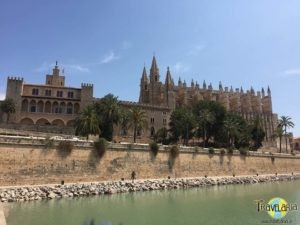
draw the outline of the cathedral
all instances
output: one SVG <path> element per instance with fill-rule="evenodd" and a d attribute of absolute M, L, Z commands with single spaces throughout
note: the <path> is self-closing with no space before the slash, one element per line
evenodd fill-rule
<path fill-rule="evenodd" d="M 153 57 L 149 75 L 148 75 L 145 67 L 144 67 L 141 78 L 139 103 L 149 105 L 165 107 L 169 108 L 171 111 L 178 106 L 190 105 L 197 101 L 202 100 L 216 101 L 221 103 L 228 111 L 238 113 L 245 119 L 249 121 L 253 118 L 258 115 L 263 119 L 263 124 L 266 135 L 266 141 L 270 141 L 272 139 L 272 135 L 277 123 L 277 115 L 272 113 L 272 101 L 270 88 L 268 87 L 266 93 L 263 87 L 262 90 L 255 93 L 254 88 L 244 91 L 243 88 L 238 88 L 234 90 L 232 87 L 223 87 L 221 81 L 219 84 L 219 88 L 215 91 L 210 83 L 208 86 L 204 80 L 202 87 L 196 82 L 192 81 L 189 86 L 179 78 L 177 85 L 173 81 L 169 67 L 167 69 L 164 83 L 160 81 L 160 75 L 155 56 Z"/>
<path fill-rule="evenodd" d="M 192 80 L 189 87 L 184 80 L 183 83 L 180 78 L 176 86 L 168 67 L 166 72 L 165 83 L 161 82 L 158 65 L 155 57 L 153 57 L 151 67 L 148 75 L 146 68 L 143 69 L 140 84 L 140 94 L 138 102 L 120 101 L 121 106 L 129 109 L 135 107 L 142 108 L 146 113 L 148 120 L 148 129 L 138 133 L 140 141 L 148 142 L 149 137 L 153 136 L 157 130 L 164 127 L 168 128 L 169 121 L 172 111 L 178 106 L 190 105 L 199 100 L 207 100 L 220 102 L 228 111 L 234 112 L 239 114 L 248 121 L 259 115 L 263 120 L 263 126 L 266 134 L 265 143 L 272 143 L 272 135 L 277 123 L 277 115 L 272 113 L 272 101 L 270 88 L 256 92 L 252 89 L 245 91 L 242 88 L 238 89 L 223 87 L 220 81 L 218 90 L 213 89 L 211 84 L 207 85 L 204 81 L 202 86 Z M 65 75 L 60 73 L 57 62 L 53 69 L 53 73 L 46 75 L 45 84 L 29 84 L 25 83 L 23 78 L 12 77 L 8 77 L 7 81 L 6 98 L 12 98 L 16 103 L 16 112 L 11 118 L 11 127 L 27 130 L 63 133 L 74 134 L 74 122 L 81 109 L 94 102 L 99 98 L 93 97 L 93 84 L 87 84 L 83 83 L 80 88 L 76 87 L 69 87 L 65 85 Z M 116 126 L 115 139 L 118 141 L 124 141 L 132 138 L 132 131 L 123 129 L 122 127 Z M 1 126 L 5 126 L 3 122 Z"/>

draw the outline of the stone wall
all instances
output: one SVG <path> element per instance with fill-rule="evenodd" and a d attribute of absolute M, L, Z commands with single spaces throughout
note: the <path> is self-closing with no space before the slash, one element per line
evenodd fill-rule
<path fill-rule="evenodd" d="M 175 159 L 173 166 L 167 149 L 160 150 L 156 158 L 151 155 L 147 145 L 143 146 L 123 145 L 117 144 L 110 147 L 101 159 L 94 156 L 92 148 L 88 147 L 83 147 L 74 149 L 69 156 L 62 157 L 56 149 L 46 149 L 42 146 L 2 144 L 0 147 L 0 186 L 26 184 L 36 184 L 59 183 L 62 179 L 66 182 L 86 182 L 110 180 L 130 179 L 132 171 L 135 171 L 138 179 L 148 178 L 185 177 L 213 176 L 232 175 L 245 175 L 266 174 L 300 172 L 300 157 L 288 155 L 270 155 L 258 154 L 250 156 L 242 156 L 238 154 L 228 155 L 229 154 L 222 155 L 218 154 L 210 155 L 201 151 L 197 152 L 190 149 L 181 149 L 179 157 Z"/>

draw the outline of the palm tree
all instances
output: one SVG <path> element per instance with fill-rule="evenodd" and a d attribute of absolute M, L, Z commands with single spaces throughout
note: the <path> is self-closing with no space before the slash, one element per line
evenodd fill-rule
<path fill-rule="evenodd" d="M 114 124 L 118 124 L 120 117 L 120 108 L 118 98 L 111 94 L 108 94 L 94 104 L 94 107 L 98 116 L 99 120 L 101 123 L 102 136 L 108 140 L 111 141 L 113 137 L 113 128 Z"/>
<path fill-rule="evenodd" d="M 140 130 L 141 130 L 146 127 L 147 127 L 147 120 L 146 113 L 139 108 L 136 107 L 130 110 L 130 124 L 133 128 L 134 132 L 133 140 L 135 144 L 136 141 L 137 131 Z"/>
<path fill-rule="evenodd" d="M 0 107 L 1 111 L 7 114 L 7 124 L 9 121 L 11 113 L 12 114 L 16 112 L 16 106 L 14 100 L 10 98 L 5 99 L 1 104 Z"/>
<path fill-rule="evenodd" d="M 284 129 L 285 140 L 286 144 L 286 154 L 287 152 L 287 140 L 288 136 L 287 131 L 288 128 L 292 128 L 294 127 L 294 123 L 292 122 L 290 117 L 288 116 L 281 116 L 279 122 L 280 126 Z"/>
<path fill-rule="evenodd" d="M 235 139 L 239 132 L 239 124 L 238 122 L 233 115 L 228 115 L 224 121 L 224 127 L 225 131 L 227 134 L 229 141 L 229 147 L 234 147 Z"/>
<path fill-rule="evenodd" d="M 76 118 L 75 128 L 75 132 L 80 135 L 85 136 L 87 139 L 89 134 L 98 135 L 101 133 L 99 126 L 99 121 L 96 113 L 93 107 L 94 106 L 87 106 L 87 107 L 83 109 L 84 110 L 80 113 L 79 117 Z"/>
<path fill-rule="evenodd" d="M 263 127 L 263 120 L 261 116 L 258 115 L 253 118 L 251 126 L 251 138 L 254 142 L 254 145 L 252 146 L 253 150 L 257 150 L 258 148 L 262 146 L 262 141 L 264 140 L 265 134 Z"/>
<path fill-rule="evenodd" d="M 205 109 L 201 111 L 199 115 L 198 120 L 200 127 L 203 131 L 203 147 L 205 148 L 207 140 L 207 132 L 208 126 L 209 124 L 213 124 L 215 120 L 215 117 L 213 113 L 207 109 Z"/>
<path fill-rule="evenodd" d="M 278 125 L 274 131 L 273 136 L 275 138 L 279 138 L 279 153 L 281 153 L 282 149 L 282 137 L 284 134 L 284 132 L 282 127 L 279 123 Z"/>
<path fill-rule="evenodd" d="M 119 123 L 122 131 L 122 135 L 125 135 L 126 134 L 129 127 L 130 119 L 130 111 L 126 109 L 121 109 L 120 112 L 120 118 Z"/>

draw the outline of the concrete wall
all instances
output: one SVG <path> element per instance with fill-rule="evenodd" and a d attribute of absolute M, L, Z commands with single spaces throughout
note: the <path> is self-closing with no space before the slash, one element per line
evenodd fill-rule
<path fill-rule="evenodd" d="M 167 176 L 176 177 L 194 177 L 207 175 L 209 176 L 230 175 L 234 174 L 239 175 L 267 174 L 296 172 L 300 172 L 300 157 L 288 155 L 282 156 L 258 155 L 254 156 L 226 155 L 222 156 L 218 154 L 210 155 L 201 152 L 196 153 L 187 149 L 181 152 L 171 169 L 168 150 L 164 150 L 160 151 L 155 159 L 151 155 L 147 146 L 135 148 L 127 147 L 124 151 L 124 146 L 117 145 L 112 149 L 108 149 L 104 156 L 100 159 L 95 158 L 93 154 L 91 148 L 74 149 L 70 155 L 66 157 L 61 157 L 55 149 L 46 149 L 42 146 L 15 145 L 3 144 L 0 147 L 0 186 L 9 185 L 27 184 L 58 183 L 63 179 L 66 182 L 88 182 L 106 180 L 118 180 L 122 178 L 130 179 L 132 170 L 136 172 L 138 178 L 166 178 Z"/>

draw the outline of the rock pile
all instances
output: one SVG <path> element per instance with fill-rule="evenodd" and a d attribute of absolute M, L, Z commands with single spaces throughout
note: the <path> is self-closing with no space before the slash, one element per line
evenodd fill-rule
<path fill-rule="evenodd" d="M 85 184 L 75 184 L 39 186 L 18 187 L 4 188 L 0 188 L 0 202 L 17 202 L 38 200 L 45 199 L 65 198 L 74 197 L 109 194 L 144 191 L 159 190 L 182 189 L 186 188 L 210 186 L 215 185 L 240 184 L 252 184 L 266 182 L 286 181 L 289 180 L 300 179 L 300 175 L 291 174 L 293 175 L 263 175 L 259 176 L 219 177 L 210 177 L 174 179 L 141 180 L 129 181 L 119 181 L 101 182 Z"/>

